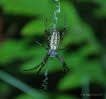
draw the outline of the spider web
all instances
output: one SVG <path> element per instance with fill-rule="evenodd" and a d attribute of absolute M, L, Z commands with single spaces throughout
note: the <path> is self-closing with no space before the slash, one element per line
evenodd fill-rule
<path fill-rule="evenodd" d="M 61 12 L 60 7 L 60 1 L 58 0 L 54 0 L 56 3 L 56 8 L 58 8 L 54 11 L 53 24 L 53 28 L 56 28 L 58 20 L 57 14 Z"/>
<path fill-rule="evenodd" d="M 56 10 L 54 10 L 53 21 L 51 28 L 51 32 L 53 28 L 54 29 L 55 29 L 57 25 L 58 21 L 58 19 L 57 14 L 61 12 L 60 7 L 60 1 L 58 0 L 54 0 L 56 4 L 56 6 L 55 4 Z M 44 91 L 47 91 L 48 89 L 48 66 L 47 68 L 44 75 L 45 77 L 43 81 L 42 80 L 42 85 L 41 86 Z"/>

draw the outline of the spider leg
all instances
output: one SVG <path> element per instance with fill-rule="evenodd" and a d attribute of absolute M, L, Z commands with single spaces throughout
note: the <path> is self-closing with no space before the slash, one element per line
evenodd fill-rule
<path fill-rule="evenodd" d="M 56 55 L 57 59 L 63 64 L 64 73 L 65 72 L 69 71 L 69 69 L 66 64 L 64 60 L 58 55 Z"/>
<path fill-rule="evenodd" d="M 46 27 L 45 32 L 45 36 L 46 34 L 45 38 L 48 44 L 48 48 L 49 46 L 49 35 L 47 23 L 48 21 L 46 17 L 46 20 L 45 29 Z"/>
<path fill-rule="evenodd" d="M 40 43 L 41 42 L 36 41 L 37 44 L 43 48 L 47 50 L 49 49 L 45 47 Z"/>
<path fill-rule="evenodd" d="M 33 68 L 25 70 L 23 71 L 27 71 L 36 69 L 41 65 L 43 64 L 41 62 L 40 64 Z"/>
<path fill-rule="evenodd" d="M 58 49 L 59 50 L 63 50 L 67 47 L 62 48 Z"/>
<path fill-rule="evenodd" d="M 61 42 L 63 40 L 65 31 L 66 31 L 66 27 L 65 26 L 61 35 Z"/>
<path fill-rule="evenodd" d="M 47 19 L 46 17 L 46 22 L 45 26 L 46 30 L 45 28 L 46 40 L 48 36 L 48 28 L 47 23 Z"/>
<path fill-rule="evenodd" d="M 62 48 L 57 49 L 59 50 L 63 50 L 68 48 L 68 46 L 66 46 Z"/>
<path fill-rule="evenodd" d="M 50 47 L 49 44 L 49 39 L 48 34 L 49 34 L 47 30 L 45 30 L 46 37 L 45 38 L 47 42 L 47 46 Z"/>
<path fill-rule="evenodd" d="M 44 66 L 47 62 L 49 58 L 49 55 L 47 54 L 42 63 L 42 65 L 38 71 L 37 74 L 39 74 L 39 73 Z"/>
<path fill-rule="evenodd" d="M 23 70 L 26 71 L 33 70 L 38 68 L 40 65 L 41 67 L 38 72 L 36 73 L 39 73 L 44 65 L 45 65 L 49 57 L 49 55 L 47 54 L 44 59 L 40 64 L 33 68 L 27 70 Z M 41 65 L 42 65 L 43 66 L 41 66 Z"/>
<path fill-rule="evenodd" d="M 66 16 L 64 22 L 64 27 L 63 31 L 61 35 L 61 41 L 62 41 L 64 37 L 64 33 L 66 32 Z"/>

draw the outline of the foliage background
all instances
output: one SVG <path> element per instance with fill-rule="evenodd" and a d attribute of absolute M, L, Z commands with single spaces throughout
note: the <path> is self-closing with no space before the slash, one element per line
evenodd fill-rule
<path fill-rule="evenodd" d="M 32 71 L 25 72 L 24 69 L 28 69 L 33 67 L 40 63 L 43 59 L 47 51 L 46 51 L 36 44 L 35 40 L 37 40 L 46 46 L 45 36 L 44 32 L 45 28 L 45 18 L 48 17 L 48 27 L 50 31 L 52 21 L 55 2 L 52 0 L 0 0 L 0 59 L 0 98 L 3 99 L 95 99 L 93 98 L 100 99 L 106 99 L 105 90 L 106 85 L 105 80 L 106 63 L 105 58 L 106 56 L 105 51 L 105 47 L 106 39 L 105 41 L 106 31 L 105 27 L 106 25 L 106 0 L 61 0 L 61 13 L 58 15 L 59 19 L 57 27 L 59 31 L 62 31 L 64 27 L 64 19 L 66 16 L 67 22 L 67 31 L 65 35 L 64 39 L 59 47 L 61 48 L 65 46 L 67 48 L 63 51 L 58 52 L 66 62 L 70 69 L 70 73 L 64 74 L 62 71 L 62 67 L 57 59 L 50 59 L 38 77 L 36 75 L 36 70 Z M 49 77 L 48 83 L 48 88 L 47 92 L 40 91 L 41 84 L 44 77 L 44 73 L 46 69 L 50 69 L 49 70 L 48 78 Z M 84 95 L 85 94 L 89 94 L 90 96 Z"/>

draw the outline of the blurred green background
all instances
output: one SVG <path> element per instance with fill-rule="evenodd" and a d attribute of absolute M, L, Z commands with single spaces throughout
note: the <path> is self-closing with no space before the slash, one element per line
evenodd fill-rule
<path fill-rule="evenodd" d="M 106 69 L 106 63 L 105 59 L 106 59 L 105 49 L 106 39 L 105 41 L 106 33 L 106 22 L 105 24 L 106 18 L 106 0 L 60 0 L 61 6 L 61 11 L 58 15 L 59 21 L 58 19 L 57 29 L 61 32 L 64 27 L 64 18 L 66 17 L 67 32 L 65 32 L 64 40 L 61 43 L 59 47 L 67 47 L 62 51 L 58 52 L 61 57 L 65 60 L 67 64 L 70 69 L 70 72 L 66 74 L 63 73 L 63 69 L 61 63 L 55 58 L 50 59 L 42 70 L 38 77 L 36 74 L 37 70 L 29 71 L 24 71 L 25 69 L 29 69 L 34 67 L 42 61 L 47 51 L 36 44 L 36 40 L 40 42 L 47 47 L 45 39 L 45 35 L 44 30 L 45 32 L 46 17 L 48 20 L 48 26 L 49 32 L 51 28 L 51 24 L 53 21 L 53 13 L 56 7 L 55 8 L 56 3 L 52 0 L 0 0 L 0 99 L 105 99 L 106 97 L 105 91 L 106 83 L 105 75 Z M 48 68 L 48 90 L 44 92 L 41 89 L 42 80 L 44 79 L 44 73 Z"/>

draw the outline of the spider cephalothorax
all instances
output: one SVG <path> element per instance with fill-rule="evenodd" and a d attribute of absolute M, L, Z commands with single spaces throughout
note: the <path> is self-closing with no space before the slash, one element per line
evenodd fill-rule
<path fill-rule="evenodd" d="M 35 69 L 39 67 L 40 67 L 40 68 L 37 73 L 39 73 L 43 67 L 46 63 L 49 57 L 53 57 L 51 58 L 55 57 L 62 63 L 64 71 L 65 72 L 69 71 L 69 70 L 64 60 L 58 55 L 57 51 L 60 50 L 62 50 L 58 48 L 60 41 L 63 39 L 64 33 L 66 29 L 65 27 L 64 30 L 60 36 L 60 33 L 56 30 L 58 29 L 54 29 L 50 37 L 47 36 L 49 34 L 46 28 L 45 32 L 46 34 L 48 44 L 48 48 L 45 48 L 42 44 L 37 41 L 36 41 L 39 45 L 47 50 L 48 50 L 48 52 L 44 59 L 40 64 L 35 67 L 31 69 L 28 70 L 31 70 Z"/>
<path fill-rule="evenodd" d="M 48 53 L 50 57 L 55 57 L 57 55 L 57 51 L 55 50 L 50 49 Z"/>

